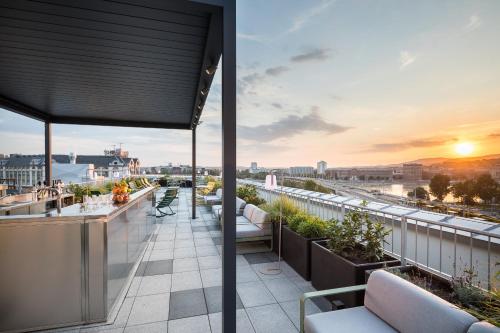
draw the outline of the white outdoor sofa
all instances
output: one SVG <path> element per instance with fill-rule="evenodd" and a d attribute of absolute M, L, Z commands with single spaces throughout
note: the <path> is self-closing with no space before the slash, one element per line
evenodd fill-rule
<path fill-rule="evenodd" d="M 393 332 L 416 333 L 426 332 L 453 333 L 499 333 L 500 329 L 484 322 L 479 322 L 475 317 L 453 305 L 415 285 L 395 275 L 379 269 L 370 275 L 367 285 L 356 286 L 306 293 L 302 297 L 300 301 L 300 325 L 301 333 L 330 333 L 345 332 L 352 333 L 371 332 L 375 333 L 384 332 Z M 335 295 L 360 290 L 366 290 L 363 306 L 309 315 L 305 317 L 305 301 L 312 298 Z"/>
<path fill-rule="evenodd" d="M 252 204 L 246 204 L 242 216 L 236 216 L 236 241 L 239 242 L 263 241 L 270 240 L 272 246 L 272 224 L 270 221 L 268 213 Z"/>
<path fill-rule="evenodd" d="M 246 204 L 246 203 L 243 199 L 236 197 L 236 216 L 241 216 L 243 213 L 244 208 Z M 213 205 L 212 208 L 212 212 L 213 216 L 219 219 L 220 221 L 222 209 L 222 205 Z"/>
<path fill-rule="evenodd" d="M 223 193 L 221 188 L 219 188 L 218 190 L 217 188 L 215 195 L 207 195 L 203 197 L 206 205 L 211 205 L 218 204 L 222 202 L 222 193 Z"/>

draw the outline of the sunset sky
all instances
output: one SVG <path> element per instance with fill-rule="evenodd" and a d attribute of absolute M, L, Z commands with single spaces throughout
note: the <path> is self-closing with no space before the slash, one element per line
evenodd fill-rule
<path fill-rule="evenodd" d="M 500 0 L 469 1 L 358 1 L 344 0 L 332 1 L 238 0 L 238 165 L 249 165 L 252 160 L 263 166 L 315 165 L 318 160 L 327 160 L 329 167 L 396 163 L 429 157 L 458 157 L 460 152 L 474 150 L 468 154 L 477 155 L 500 153 L 500 12 Z M 54 125 L 54 153 L 98 154 L 120 141 L 131 154 L 140 158 L 143 165 L 190 163 L 190 132 L 143 129 Z M 43 124 L 0 109 L 0 153 L 43 153 Z M 199 165 L 220 166 L 220 118 L 221 116 L 220 71 L 214 81 L 199 129 Z"/>

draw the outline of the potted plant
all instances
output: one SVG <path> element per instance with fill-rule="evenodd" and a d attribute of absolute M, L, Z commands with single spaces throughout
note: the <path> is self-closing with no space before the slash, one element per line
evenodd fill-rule
<path fill-rule="evenodd" d="M 324 239 L 326 233 L 327 223 L 318 217 L 302 212 L 288 218 L 288 225 L 282 227 L 282 257 L 290 266 L 306 280 L 310 281 L 311 261 L 311 243 L 313 240 Z"/>
<path fill-rule="evenodd" d="M 360 209 L 355 209 L 345 214 L 343 222 L 332 220 L 328 224 L 327 236 L 329 240 L 313 241 L 311 248 L 311 276 L 312 284 L 316 289 L 320 290 L 351 286 L 365 283 L 365 271 L 390 266 L 396 266 L 400 264 L 399 260 L 385 254 L 383 246 L 386 236 L 390 233 L 381 222 L 372 220 L 367 212 Z M 340 301 L 349 307 L 363 305 L 364 292 L 335 295 L 335 299 Z"/>
<path fill-rule="evenodd" d="M 278 254 L 279 250 L 278 246 L 279 242 L 279 233 L 280 217 L 281 219 L 282 225 L 286 225 L 289 218 L 301 212 L 301 210 L 294 204 L 292 200 L 287 197 L 281 194 L 276 201 L 275 199 L 273 202 L 263 204 L 258 207 L 269 213 L 270 219 L 273 224 L 273 251 Z"/>

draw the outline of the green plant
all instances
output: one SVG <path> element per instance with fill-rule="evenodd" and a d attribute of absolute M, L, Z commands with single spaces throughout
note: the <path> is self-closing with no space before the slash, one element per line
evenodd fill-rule
<path fill-rule="evenodd" d="M 383 259 L 384 255 L 384 249 L 383 245 L 385 241 L 385 237 L 390 234 L 391 230 L 386 229 L 382 223 L 372 220 L 367 212 L 357 208 L 345 214 L 344 219 L 342 223 L 336 220 L 331 220 L 327 227 L 328 246 L 334 253 L 347 258 L 362 258 L 370 262 L 377 262 Z"/>
<path fill-rule="evenodd" d="M 257 189 L 255 186 L 246 184 L 245 185 L 239 186 L 237 188 L 237 196 L 242 199 L 248 204 L 252 204 L 257 206 L 261 205 L 265 203 L 265 200 L 259 197 L 258 194 Z"/>
<path fill-rule="evenodd" d="M 429 185 L 430 191 L 430 193 L 434 195 L 439 201 L 443 201 L 444 197 L 450 192 L 450 177 L 446 175 L 442 174 L 438 174 L 432 177 Z"/>
<path fill-rule="evenodd" d="M 309 216 L 299 224 L 297 229 L 297 233 L 306 238 L 321 238 L 325 236 L 327 224 L 326 222 L 315 216 Z"/>
<path fill-rule="evenodd" d="M 298 214 L 301 210 L 294 204 L 292 200 L 283 195 L 282 194 L 279 198 L 271 203 L 266 203 L 261 205 L 260 208 L 264 210 L 269 213 L 272 222 L 279 222 L 281 214 L 283 224 L 286 224 L 291 216 Z"/>
<path fill-rule="evenodd" d="M 287 222 L 289 227 L 292 231 L 297 232 L 300 224 L 307 220 L 309 217 L 309 215 L 304 212 L 300 212 L 297 214 L 293 215 L 288 218 Z"/>

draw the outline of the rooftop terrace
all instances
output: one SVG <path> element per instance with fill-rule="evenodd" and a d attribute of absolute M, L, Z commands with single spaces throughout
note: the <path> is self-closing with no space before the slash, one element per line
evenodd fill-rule
<path fill-rule="evenodd" d="M 218 220 L 213 217 L 208 207 L 198 207 L 198 219 L 190 219 L 191 197 L 191 189 L 181 189 L 174 207 L 175 215 L 157 219 L 157 225 L 126 294 L 113 321 L 102 325 L 78 328 L 63 329 L 62 332 L 165 332 L 174 333 L 221 332 L 222 270 L 221 254 L 222 250 L 221 229 Z M 281 262 L 282 273 L 275 275 L 267 275 L 260 273 L 269 267 L 276 265 L 277 255 L 271 252 L 237 254 L 237 332 L 258 332 L 277 333 L 298 332 L 299 324 L 299 298 L 305 292 L 314 290 L 311 284 L 298 275 L 286 262 Z M 307 306 L 308 313 L 320 312 L 319 306 L 310 302 Z"/>

